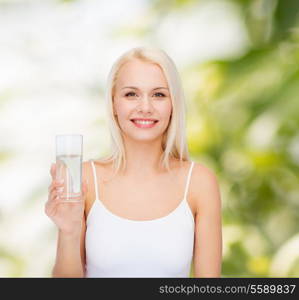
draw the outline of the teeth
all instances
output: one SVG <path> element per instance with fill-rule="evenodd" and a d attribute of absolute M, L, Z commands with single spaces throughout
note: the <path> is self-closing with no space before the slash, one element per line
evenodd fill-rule
<path fill-rule="evenodd" d="M 155 122 L 153 121 L 146 121 L 134 120 L 135 123 L 142 124 L 151 124 Z"/>

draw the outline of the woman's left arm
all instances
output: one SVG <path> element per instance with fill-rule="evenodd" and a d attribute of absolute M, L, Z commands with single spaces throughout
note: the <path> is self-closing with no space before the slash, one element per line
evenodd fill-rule
<path fill-rule="evenodd" d="M 194 277 L 221 277 L 222 253 L 222 219 L 221 198 L 220 191 L 216 176 L 207 168 L 199 164 L 195 164 L 194 180 L 196 204 L 195 236 L 194 253 Z"/>

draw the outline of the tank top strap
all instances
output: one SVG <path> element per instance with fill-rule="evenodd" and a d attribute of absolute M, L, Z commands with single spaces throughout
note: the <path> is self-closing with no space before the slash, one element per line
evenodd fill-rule
<path fill-rule="evenodd" d="M 93 172 L 94 181 L 94 185 L 95 189 L 96 199 L 99 199 L 98 194 L 98 190 L 97 177 L 95 168 L 93 160 L 90 160 Z"/>
<path fill-rule="evenodd" d="M 192 161 L 189 169 L 187 180 L 185 188 L 184 199 L 186 199 L 189 187 L 190 180 L 192 171 L 193 170 L 194 162 L 195 161 Z"/>

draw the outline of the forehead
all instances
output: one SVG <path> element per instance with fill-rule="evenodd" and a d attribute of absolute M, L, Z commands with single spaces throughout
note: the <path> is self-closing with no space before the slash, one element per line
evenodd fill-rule
<path fill-rule="evenodd" d="M 120 69 L 118 74 L 117 83 L 120 87 L 125 86 L 139 86 L 137 87 L 149 86 L 153 87 L 162 85 L 167 86 L 167 81 L 161 68 L 156 64 L 145 62 L 138 60 L 132 60 L 134 61 L 129 61 L 124 64 Z"/>

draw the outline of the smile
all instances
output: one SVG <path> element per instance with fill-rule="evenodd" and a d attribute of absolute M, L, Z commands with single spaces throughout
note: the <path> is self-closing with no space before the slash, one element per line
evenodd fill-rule
<path fill-rule="evenodd" d="M 158 121 L 145 121 L 135 120 L 131 120 L 131 121 L 136 127 L 141 128 L 151 128 L 155 126 Z"/>

